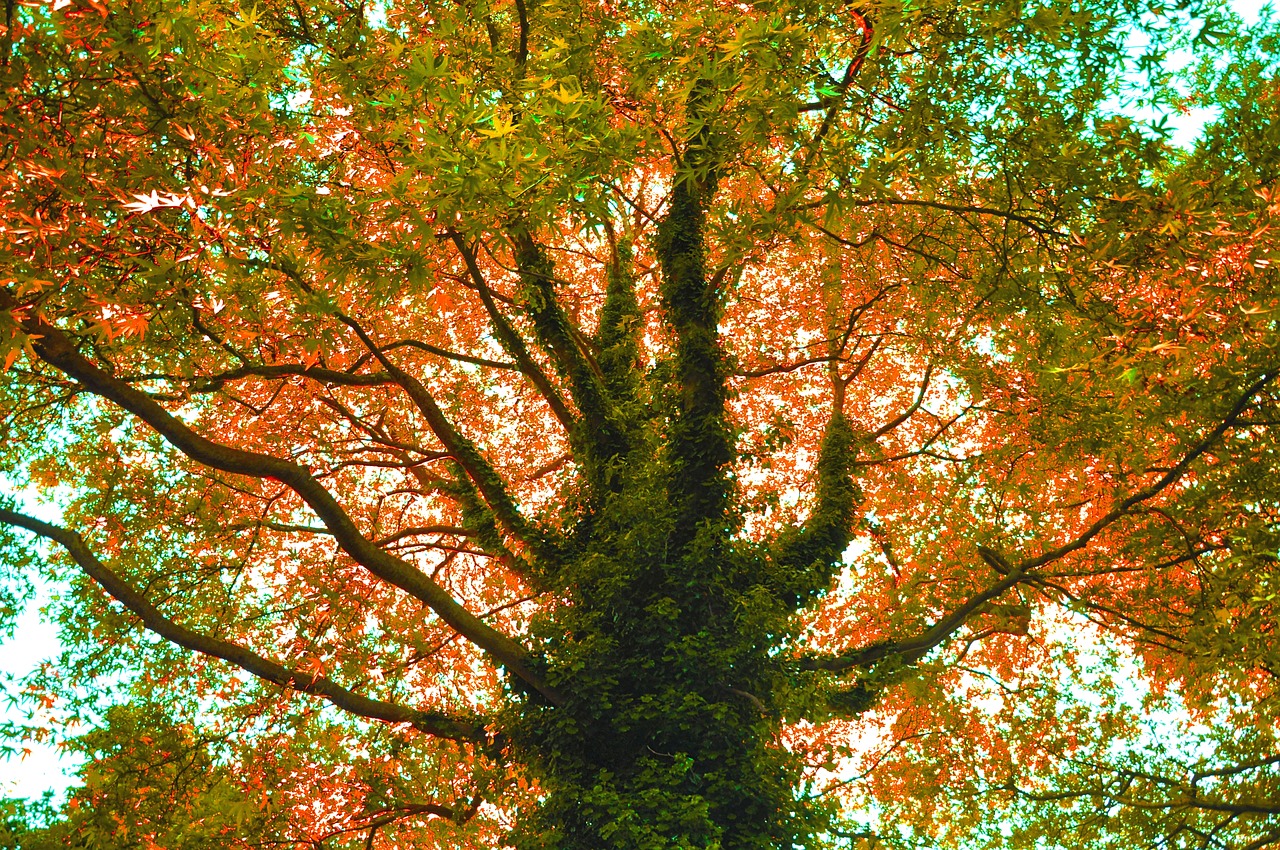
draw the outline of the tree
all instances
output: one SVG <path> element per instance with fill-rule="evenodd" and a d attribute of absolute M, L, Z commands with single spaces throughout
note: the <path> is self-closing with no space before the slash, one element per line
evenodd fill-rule
<path fill-rule="evenodd" d="M 123 847 L 152 846 L 186 848 L 222 846 L 246 834 L 262 835 L 281 828 L 271 822 L 271 814 L 279 818 L 284 813 L 260 806 L 257 798 L 262 789 L 247 789 L 212 757 L 217 740 L 198 737 L 190 727 L 175 725 L 159 705 L 113 706 L 105 714 L 103 728 L 92 730 L 75 740 L 75 748 L 90 759 L 83 773 L 84 785 L 72 794 L 61 819 L 49 811 L 24 811 L 15 805 L 13 832 L 0 834 L 0 847 L 30 850 L 65 847 Z M 32 821 L 46 821 L 45 828 L 30 828 Z M 40 807 L 49 808 L 48 801 L 41 801 Z"/>
<path fill-rule="evenodd" d="M 199 841 L 378 847 L 659 848 L 1083 846 L 1260 847 L 1280 839 L 1277 672 L 1277 286 L 1271 228 L 1280 145 L 1271 18 L 1247 32 L 1222 8 L 1117 3 L 803 2 L 193 2 L 8 4 L 0 225 L 4 475 L 16 491 L 45 493 L 62 518 L 48 523 L 12 497 L 0 507 L 6 568 L 17 589 L 38 568 L 70 583 L 59 609 L 68 651 L 30 684 L 32 695 L 90 719 L 110 681 L 128 703 L 83 740 L 92 772 L 58 839 L 200 847 Z M 1161 112 L 1209 105 L 1222 113 L 1192 154 L 1123 112 L 1135 103 Z M 176 826 L 154 793 L 186 782 L 196 791 Z M 1177 50 L 1198 58 L 1180 74 L 1165 60 Z"/>

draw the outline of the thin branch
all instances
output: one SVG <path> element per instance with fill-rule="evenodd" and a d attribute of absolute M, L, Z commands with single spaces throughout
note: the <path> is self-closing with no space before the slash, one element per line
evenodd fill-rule
<path fill-rule="evenodd" d="M 809 144 L 810 154 L 804 170 L 808 170 L 809 163 L 816 152 L 818 143 L 822 141 L 830 130 L 846 93 L 860 70 L 869 52 L 874 32 L 873 22 L 868 16 L 855 9 L 851 9 L 850 13 L 856 18 L 861 30 L 861 42 L 838 87 L 837 93 L 831 100 L 820 125 Z"/>
<path fill-rule="evenodd" d="M 731 373 L 733 377 L 749 379 L 764 377 L 771 375 L 790 373 L 811 365 L 825 364 L 843 359 L 838 356 L 823 355 L 792 362 L 751 370 L 735 370 Z"/>
<path fill-rule="evenodd" d="M 428 343 L 417 340 L 408 339 L 391 343 L 380 348 L 385 353 L 401 347 L 411 347 L 448 359 L 493 369 L 519 371 L 519 367 L 514 364 L 451 351 Z"/>
<path fill-rule="evenodd" d="M 465 809 L 460 809 L 435 803 L 405 803 L 392 805 L 361 814 L 356 818 L 357 823 L 350 827 L 337 829 L 325 834 L 320 840 L 324 841 L 342 835 L 369 830 L 365 847 L 372 847 L 373 837 L 381 827 L 414 817 L 431 816 L 463 824 L 470 820 L 479 811 L 480 797 L 473 798 Z"/>
<path fill-rule="evenodd" d="M 1085 547 L 1091 539 L 1138 504 L 1155 496 L 1181 477 L 1195 460 L 1203 454 L 1229 429 L 1248 406 L 1253 397 L 1275 377 L 1269 371 L 1247 389 L 1221 423 L 1158 481 L 1123 500 L 1082 534 L 1068 544 L 1014 566 L 997 553 L 985 547 L 979 547 L 979 554 L 1004 578 L 988 589 L 972 597 L 918 636 L 899 641 L 889 641 L 846 652 L 834 658 L 806 658 L 801 660 L 801 669 L 838 672 L 856 668 L 866 668 L 894 655 L 907 664 L 917 661 L 960 629 L 968 619 L 984 605 L 1020 583 L 1042 583 L 1043 579 L 1030 572 Z"/>
<path fill-rule="evenodd" d="M 910 243 L 916 239 L 905 242 L 899 242 L 873 229 L 865 238 L 855 241 L 843 237 L 815 222 L 804 220 L 803 223 L 827 236 L 836 242 L 847 247 L 859 248 L 873 240 L 879 241 L 903 251 L 914 254 L 937 264 L 946 269 L 958 279 L 964 279 L 965 275 L 951 262 L 921 248 L 915 247 Z"/>
<path fill-rule="evenodd" d="M 1067 238 L 1069 234 L 1055 229 L 1045 220 L 1026 215 L 1013 210 L 1004 210 L 978 205 L 967 205 L 910 198 L 885 197 L 847 200 L 843 203 L 856 207 L 897 206 L 910 206 L 941 210 L 951 212 L 992 216 L 1020 223 L 1042 235 Z"/>
<path fill-rule="evenodd" d="M 801 669 L 840 672 L 856 668 L 868 668 L 887 658 L 897 657 L 905 664 L 914 664 L 964 626 L 968 619 L 990 602 L 1019 584 L 1033 580 L 1022 572 L 1013 571 L 989 588 L 969 598 L 950 613 L 915 637 L 899 641 L 888 641 L 845 652 L 833 658 L 810 657 L 800 660 Z"/>
<path fill-rule="evenodd" d="M 1182 477 L 1192 463 L 1202 455 L 1228 431 L 1232 428 L 1255 396 L 1275 378 L 1276 373 L 1268 371 L 1247 388 L 1224 419 L 1198 444 L 1191 450 L 1161 478 L 1150 486 L 1140 490 L 1116 504 L 1111 510 L 1069 543 L 1025 561 L 1019 565 L 1019 570 L 1028 571 L 1060 559 L 1071 553 L 1084 548 L 1090 541 L 1114 522 L 1127 514 L 1131 508 L 1157 495 Z"/>
<path fill-rule="evenodd" d="M 281 523 L 265 519 L 261 519 L 248 522 L 235 522 L 222 527 L 230 531 L 257 530 L 264 528 L 285 533 L 299 533 L 332 536 L 332 532 L 328 528 L 321 526 L 310 526 Z"/>
<path fill-rule="evenodd" d="M 920 409 L 929 386 L 934 366 L 931 361 L 926 367 L 916 399 L 903 413 L 891 420 L 871 434 L 868 438 L 873 440 L 884 436 L 904 423 Z"/>
<path fill-rule="evenodd" d="M 426 733 L 456 740 L 484 740 L 483 727 L 459 721 L 439 713 L 420 711 L 362 696 L 345 688 L 328 678 L 300 672 L 273 662 L 240 645 L 201 634 L 178 624 L 164 615 L 141 594 L 97 558 L 77 532 L 43 522 L 17 512 L 0 508 L 0 522 L 19 527 L 61 544 L 78 566 L 111 596 L 139 618 L 146 629 L 181 647 L 229 662 L 262 679 L 282 687 L 322 697 L 342 710 L 363 717 L 393 723 L 407 723 Z"/>
<path fill-rule="evenodd" d="M 415 378 L 398 367 L 374 343 L 360 324 L 355 319 L 338 312 L 339 320 L 353 330 L 386 371 L 408 395 L 426 421 L 428 426 L 466 473 L 487 504 L 510 533 L 525 542 L 539 556 L 548 556 L 549 548 L 543 534 L 521 514 L 505 483 L 497 471 L 482 454 L 476 444 L 458 431 L 445 415 L 425 386 Z"/>

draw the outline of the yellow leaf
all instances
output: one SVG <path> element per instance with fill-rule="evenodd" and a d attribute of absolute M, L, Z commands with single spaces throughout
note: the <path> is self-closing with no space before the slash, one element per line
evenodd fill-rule
<path fill-rule="evenodd" d="M 483 135 L 490 138 L 501 138 L 512 134 L 517 131 L 517 126 L 513 123 L 509 115 L 499 114 L 493 118 L 493 125 L 491 129 L 481 129 L 479 132 Z"/>
<path fill-rule="evenodd" d="M 580 99 L 580 94 L 567 88 L 561 83 L 557 90 L 551 92 L 551 96 L 559 102 L 566 105 L 575 102 Z"/>

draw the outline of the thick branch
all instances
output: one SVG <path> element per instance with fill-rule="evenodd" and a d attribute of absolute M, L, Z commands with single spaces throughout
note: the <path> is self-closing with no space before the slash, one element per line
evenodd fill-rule
<path fill-rule="evenodd" d="M 353 330 L 386 371 L 408 395 L 423 416 L 432 431 L 467 474 L 501 523 L 514 535 L 529 545 L 536 555 L 545 557 L 552 554 L 544 535 L 521 515 L 502 478 L 471 440 L 459 432 L 441 410 L 428 390 L 421 382 L 398 367 L 379 348 L 356 321 L 344 315 L 340 315 L 340 320 Z"/>
<path fill-rule="evenodd" d="M 533 359 L 524 341 L 497 306 L 472 249 L 457 231 L 449 229 L 449 236 L 460 253 L 493 326 L 496 337 L 503 348 L 516 362 L 517 367 L 533 383 L 567 433 L 571 435 L 575 432 L 575 418 L 546 375 Z"/>
<path fill-rule="evenodd" d="M 718 336 L 722 275 L 707 277 L 705 232 L 708 207 L 716 188 L 716 170 L 710 129 L 704 113 L 715 86 L 701 79 L 689 94 L 687 123 L 692 131 L 671 194 L 670 206 L 659 231 L 659 255 L 663 277 L 661 293 L 667 320 L 675 335 L 674 353 L 679 396 L 670 434 L 672 476 L 669 487 L 678 518 L 674 542 L 677 548 L 685 545 L 701 522 L 719 517 L 726 507 L 729 487 L 725 472 L 733 457 L 731 438 L 725 418 L 726 398 L 724 359 Z"/>
<path fill-rule="evenodd" d="M 882 288 L 876 295 L 853 310 L 846 321 L 842 320 L 844 271 L 840 251 L 828 243 L 822 286 L 827 374 L 831 385 L 831 410 L 825 427 L 816 467 L 817 489 L 814 507 L 803 527 L 784 534 L 777 549 L 776 562 L 784 589 L 789 581 L 794 590 L 784 591 L 783 600 L 797 605 L 829 587 L 837 565 L 852 536 L 853 516 L 861 495 L 852 477 L 857 451 L 854 433 L 845 415 L 846 388 L 863 370 L 879 346 L 879 339 L 873 341 L 848 378 L 841 376 L 840 361 L 859 317 L 885 295 L 889 288 Z"/>
<path fill-rule="evenodd" d="M 378 545 L 383 546 L 396 542 L 407 537 L 430 535 L 449 535 L 457 537 L 472 537 L 477 534 L 474 530 L 457 526 L 447 525 L 429 525 L 431 526 L 409 527 L 376 541 Z"/>
<path fill-rule="evenodd" d="M 624 407 L 635 400 L 639 374 L 639 337 L 643 324 L 643 316 L 636 297 L 630 245 L 617 239 L 611 227 L 605 226 L 611 248 L 611 257 L 608 270 L 606 292 L 595 340 L 598 350 L 597 361 L 602 372 L 605 386 L 614 402 Z"/>
<path fill-rule="evenodd" d="M 599 374 L 580 347 L 570 320 L 557 299 L 551 263 L 545 252 L 524 229 L 513 228 L 510 234 L 514 250 L 516 268 L 521 280 L 521 304 L 532 321 L 539 343 L 551 357 L 560 375 L 567 380 L 574 401 L 582 416 L 582 438 L 601 459 L 608 459 L 626 453 L 626 441 L 621 428 L 612 414 Z"/>
<path fill-rule="evenodd" d="M 854 511 L 861 495 L 851 476 L 856 451 L 853 431 L 841 410 L 836 406 L 826 428 L 817 461 L 817 498 L 811 515 L 803 527 L 783 538 L 778 545 L 775 561 L 779 569 L 778 581 L 785 601 L 792 604 L 801 604 L 813 594 L 826 589 L 831 581 L 834 569 L 851 539 Z"/>
<path fill-rule="evenodd" d="M 518 18 L 518 42 L 515 55 L 515 61 L 519 76 L 523 76 L 523 71 L 528 55 L 528 44 L 529 26 L 528 11 L 524 0 L 515 0 Z"/>
<path fill-rule="evenodd" d="M 79 353 L 61 330 L 37 317 L 22 319 L 21 328 L 32 337 L 34 350 L 41 359 L 75 379 L 90 392 L 110 400 L 141 419 L 182 452 L 196 462 L 225 472 L 280 481 L 300 495 L 334 536 L 341 548 L 369 571 L 427 604 L 439 617 L 514 674 L 555 703 L 561 698 L 534 673 L 530 654 L 520 644 L 486 624 L 456 601 L 448 592 L 410 564 L 378 548 L 361 533 L 343 507 L 305 468 L 281 459 L 219 444 L 199 435 L 149 397 L 107 373 Z M 0 289 L 0 310 L 14 305 L 10 294 Z"/>
<path fill-rule="evenodd" d="M 484 740 L 483 727 L 458 721 L 440 713 L 420 711 L 358 695 L 324 676 L 316 676 L 290 669 L 267 659 L 242 646 L 195 632 L 170 620 L 118 575 L 103 564 L 91 551 L 78 533 L 34 519 L 23 514 L 0 508 L 0 522 L 20 527 L 61 544 L 80 568 L 103 588 L 106 592 L 139 618 L 146 629 L 183 648 L 227 661 L 262 679 L 282 687 L 322 697 L 342 710 L 362 717 L 393 723 L 407 723 L 426 733 L 456 740 Z"/>

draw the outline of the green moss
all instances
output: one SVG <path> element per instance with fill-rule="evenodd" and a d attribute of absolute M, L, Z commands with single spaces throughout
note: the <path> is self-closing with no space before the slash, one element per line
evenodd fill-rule
<path fill-rule="evenodd" d="M 814 510 L 805 525 L 783 536 L 776 545 L 769 572 L 770 586 L 787 605 L 797 607 L 828 588 L 851 539 L 855 511 L 862 495 L 852 477 L 852 465 L 856 457 L 855 435 L 846 418 L 838 412 L 828 424 L 820 449 L 816 468 L 818 483 Z"/>

